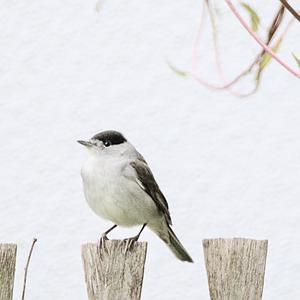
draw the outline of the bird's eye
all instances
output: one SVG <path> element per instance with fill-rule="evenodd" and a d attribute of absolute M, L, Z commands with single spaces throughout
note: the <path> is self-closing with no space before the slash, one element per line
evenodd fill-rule
<path fill-rule="evenodd" d="M 108 140 L 104 141 L 103 143 L 105 147 L 109 147 L 111 144 L 112 143 Z"/>

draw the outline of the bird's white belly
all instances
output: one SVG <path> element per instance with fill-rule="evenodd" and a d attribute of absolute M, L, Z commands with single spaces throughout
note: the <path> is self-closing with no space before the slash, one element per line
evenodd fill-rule
<path fill-rule="evenodd" d="M 154 202 L 136 182 L 122 175 L 122 169 L 124 168 L 124 164 L 109 162 L 101 162 L 90 161 L 85 164 L 82 169 L 82 174 L 85 196 L 89 205 L 94 212 L 101 217 L 110 220 L 117 225 L 126 226 L 132 226 L 147 223 L 155 218 L 160 217 L 156 206 Z"/>

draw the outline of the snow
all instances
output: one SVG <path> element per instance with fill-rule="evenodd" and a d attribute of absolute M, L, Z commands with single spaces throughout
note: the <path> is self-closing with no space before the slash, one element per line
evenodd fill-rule
<path fill-rule="evenodd" d="M 1 136 L 0 159 L 1 192 L 0 211 L 0 242 L 18 242 L 18 255 L 15 285 L 15 299 L 20 299 L 24 266 L 33 236 L 38 239 L 30 267 L 26 299 L 87 299 L 80 255 L 80 245 L 87 241 L 95 241 L 111 224 L 100 219 L 89 209 L 84 199 L 79 169 L 86 158 L 86 153 L 75 140 L 88 138 L 101 130 L 110 129 L 120 130 L 144 155 L 169 203 L 175 231 L 196 262 L 192 265 L 178 262 L 161 241 L 149 230 L 143 233 L 142 239 L 149 242 L 142 299 L 209 299 L 201 239 L 217 237 L 245 237 L 269 240 L 264 299 L 299 299 L 300 261 L 300 201 L 300 116 L 299 81 L 274 62 L 266 69 L 260 91 L 251 98 L 239 99 L 227 94 L 208 91 L 192 79 L 179 77 L 167 66 L 167 59 L 184 71 L 190 69 L 193 42 L 199 21 L 201 5 L 198 1 L 104 1 L 98 14 L 95 0 L 83 1 L 10 1 L 2 4 L 0 15 L 0 102 Z M 253 55 L 258 48 L 224 5 L 220 5 L 222 21 L 230 27 L 225 34 L 223 60 L 229 73 L 234 74 L 249 63 L 249 55 Z M 300 54 L 299 27 L 295 23 L 279 53 L 290 64 L 296 66 L 290 51 Z M 215 72 L 208 57 L 212 51 L 201 51 L 202 73 L 209 78 L 214 78 Z M 137 233 L 138 227 L 130 230 L 116 229 L 110 236 L 114 238 L 124 238 Z M 257 5 L 260 15 L 274 16 L 267 6 L 262 3 Z"/>

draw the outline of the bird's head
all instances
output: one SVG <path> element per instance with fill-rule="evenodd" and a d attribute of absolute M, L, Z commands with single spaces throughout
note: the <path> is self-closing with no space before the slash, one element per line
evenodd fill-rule
<path fill-rule="evenodd" d="M 90 139 L 86 141 L 84 140 L 78 140 L 78 144 L 79 143 L 83 145 L 87 148 L 89 153 L 95 156 L 101 156 L 105 155 L 110 156 L 121 156 L 132 147 L 127 141 L 125 137 L 119 132 L 111 130 L 107 130 L 109 131 L 104 131 L 99 133 L 95 135 Z"/>

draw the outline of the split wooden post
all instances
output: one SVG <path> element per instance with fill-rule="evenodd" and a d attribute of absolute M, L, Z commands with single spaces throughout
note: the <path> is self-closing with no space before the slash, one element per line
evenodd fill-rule
<path fill-rule="evenodd" d="M 96 244 L 86 244 L 82 245 L 82 257 L 85 275 L 85 279 L 87 287 L 87 291 L 89 300 L 114 300 L 118 299 L 127 300 L 139 300 L 141 295 L 147 247 L 147 242 L 136 242 L 128 249 L 125 241 L 117 240 L 109 240 L 104 242 L 104 249 L 99 250 Z"/>
<path fill-rule="evenodd" d="M 211 300 L 261 300 L 263 291 L 265 269 L 268 244 L 268 240 L 255 240 L 239 238 L 227 239 L 220 239 L 211 239 L 203 240 L 203 244 L 206 268 L 207 272 L 210 295 Z"/>
<path fill-rule="evenodd" d="M 13 244 L 0 244 L 0 300 L 12 300 L 13 295 L 14 277 L 15 273 L 16 257 L 17 249 L 17 245 Z"/>

